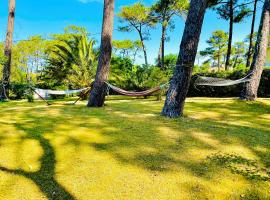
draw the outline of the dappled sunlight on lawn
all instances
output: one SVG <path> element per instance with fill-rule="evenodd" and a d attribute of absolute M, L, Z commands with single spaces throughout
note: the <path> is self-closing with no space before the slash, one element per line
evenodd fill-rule
<path fill-rule="evenodd" d="M 270 172 L 266 170 L 270 168 L 270 100 L 266 99 L 255 102 L 243 102 L 233 99 L 220 99 L 192 98 L 187 100 L 185 118 L 175 119 L 168 119 L 159 115 L 164 101 L 159 102 L 152 99 L 123 99 L 110 97 L 104 108 L 85 108 L 86 101 L 74 106 L 64 105 L 59 102 L 52 106 L 45 106 L 41 101 L 31 104 L 24 102 L 11 102 L 0 105 L 0 199 L 44 199 L 166 199 L 239 199 L 244 196 L 253 198 L 270 199 Z"/>

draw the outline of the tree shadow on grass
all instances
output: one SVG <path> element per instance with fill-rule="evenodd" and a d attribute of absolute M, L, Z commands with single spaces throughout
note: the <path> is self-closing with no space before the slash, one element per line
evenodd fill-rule
<path fill-rule="evenodd" d="M 121 103 L 115 102 L 102 109 L 87 109 L 83 106 L 69 107 L 52 107 L 39 110 L 41 113 L 46 114 L 46 120 L 40 120 L 41 117 L 34 116 L 32 111 L 25 111 L 26 118 L 33 120 L 36 125 L 30 128 L 21 124 L 16 125 L 17 129 L 23 131 L 28 134 L 25 139 L 29 138 L 37 140 L 45 152 L 40 160 L 41 166 L 40 171 L 28 173 L 22 170 L 10 170 L 2 167 L 1 170 L 27 177 L 35 182 L 49 199 L 61 199 L 59 196 L 65 199 L 74 199 L 71 194 L 64 189 L 54 178 L 56 161 L 54 150 L 50 143 L 42 134 L 45 132 L 55 133 L 57 138 L 60 134 L 55 131 L 55 126 L 66 124 L 67 119 L 74 119 L 69 121 L 70 126 L 76 128 L 80 127 L 87 129 L 90 137 L 91 135 L 91 130 L 98 130 L 99 135 L 109 139 L 107 141 L 99 142 L 88 140 L 87 141 L 70 134 L 65 135 L 67 145 L 71 144 L 79 148 L 83 145 L 93 148 L 98 152 L 105 152 L 111 155 L 117 160 L 124 164 L 134 165 L 152 172 L 165 172 L 183 168 L 200 178 L 211 179 L 208 175 L 210 170 L 217 174 L 223 166 L 219 163 L 209 159 L 210 164 L 215 164 L 215 168 L 209 168 L 207 161 L 200 159 L 198 162 L 188 158 L 185 160 L 179 158 L 191 149 L 197 149 L 197 151 L 216 152 L 220 150 L 219 145 L 225 145 L 236 144 L 247 149 L 256 155 L 261 163 L 266 167 L 270 167 L 270 158 L 267 152 L 258 151 L 255 147 L 259 146 L 267 150 L 270 150 L 269 130 L 251 126 L 251 127 L 226 123 L 219 119 L 194 119 L 186 118 L 174 120 L 166 119 L 158 115 L 160 108 L 152 103 L 148 105 L 133 102 L 131 108 Z M 258 107 L 246 108 L 244 113 L 247 121 L 252 122 L 254 117 L 263 113 L 265 108 L 264 105 Z M 215 112 L 225 115 L 229 117 L 230 106 L 225 107 L 216 105 L 211 109 Z M 189 103 L 189 107 L 194 110 L 204 110 L 209 109 L 209 103 L 201 104 L 195 104 Z M 47 111 L 56 109 L 57 114 L 49 117 Z M 200 138 L 193 136 L 196 132 L 201 132 Z M 264 121 L 256 119 L 261 125 L 265 125 Z M 98 119 L 101 123 L 90 122 L 94 119 Z M 237 107 L 237 102 L 231 104 L 232 108 Z M 234 116 L 235 120 L 241 119 L 242 116 Z M 241 109 L 234 110 L 241 114 Z M 211 141 L 218 143 L 213 145 Z M 227 163 L 234 161 L 229 160 Z M 64 131 L 68 133 L 69 130 Z M 254 111 L 255 108 L 258 112 Z"/>
<path fill-rule="evenodd" d="M 22 124 L 16 124 L 16 128 L 23 131 L 27 133 L 27 135 L 20 138 L 21 140 L 32 139 L 38 141 L 44 152 L 40 160 L 40 170 L 33 172 L 28 172 L 24 170 L 20 169 L 9 169 L 5 167 L 0 167 L 0 170 L 6 172 L 16 175 L 20 175 L 33 181 L 39 188 L 48 199 L 53 200 L 59 199 L 70 200 L 74 200 L 75 198 L 62 186 L 54 179 L 55 173 L 55 169 L 56 161 L 54 148 L 53 148 L 48 139 L 44 138 L 42 134 L 35 132 L 37 127 L 29 128 L 24 127 Z"/>
<path fill-rule="evenodd" d="M 100 151 L 106 151 L 122 162 L 140 166 L 153 171 L 162 171 L 173 170 L 172 165 L 185 168 L 193 173 L 197 176 L 204 177 L 209 169 L 206 163 L 215 160 L 206 158 L 206 160 L 199 163 L 187 160 L 185 161 L 177 159 L 177 154 L 183 154 L 191 148 L 198 148 L 198 151 L 203 150 L 215 152 L 220 151 L 219 145 L 237 145 L 255 155 L 260 159 L 253 165 L 250 165 L 245 157 L 235 154 L 238 159 L 229 159 L 227 163 L 230 163 L 230 169 L 235 173 L 240 174 L 248 179 L 265 180 L 269 181 L 270 175 L 265 169 L 270 167 L 270 158 L 267 152 L 270 150 L 270 133 L 265 120 L 261 120 L 258 115 L 262 114 L 269 113 L 269 105 L 259 102 L 252 104 L 241 102 L 240 108 L 237 107 L 238 101 L 235 101 L 225 106 L 216 105 L 210 110 L 224 115 L 230 119 L 230 110 L 240 113 L 234 116 L 233 120 L 245 120 L 250 123 L 256 122 L 257 126 L 252 126 L 231 124 L 221 119 L 192 119 L 186 118 L 178 120 L 169 120 L 156 116 L 152 117 L 147 121 L 141 121 L 136 118 L 150 111 L 144 108 L 142 112 L 134 113 L 134 109 L 126 110 L 126 106 L 118 105 L 114 106 L 107 114 L 113 119 L 117 118 L 121 121 L 126 121 L 124 126 L 120 123 L 115 127 L 120 130 L 111 134 L 107 132 L 102 133 L 113 137 L 112 142 L 108 143 L 98 144 L 92 143 L 90 145 Z M 165 127 L 175 132 L 180 131 L 183 135 L 178 137 L 173 143 L 165 137 L 160 136 L 159 127 Z M 131 156 L 123 154 L 118 150 L 125 148 L 136 149 L 136 154 Z M 190 106 L 206 111 L 210 107 L 209 103 L 201 104 L 189 104 Z M 193 134 L 199 131 L 202 132 L 201 138 L 196 138 Z M 224 167 L 219 162 L 215 162 L 215 168 L 218 169 Z M 144 147 L 154 149 L 151 153 L 143 151 Z M 217 144 L 213 145 L 204 139 L 208 137 Z M 124 116 L 118 115 L 122 112 L 130 115 L 128 119 Z M 266 152 L 259 151 L 257 147 L 266 149 Z M 231 164 L 236 164 L 235 160 L 239 161 L 238 166 Z M 141 127 L 145 130 L 142 131 L 136 127 Z M 149 127 L 147 123 L 153 124 Z M 139 106 L 135 106 L 140 110 Z M 157 113 L 153 109 L 152 112 Z M 146 134 L 142 132 L 146 130 Z M 115 107 L 117 112 L 114 112 Z M 140 137 L 140 142 L 137 141 Z M 259 161 L 261 166 L 258 165 Z"/>
<path fill-rule="evenodd" d="M 270 104 L 266 104 L 265 102 L 255 101 L 257 102 L 249 102 L 238 100 L 233 100 L 229 99 L 227 100 L 222 101 L 224 102 L 219 102 L 215 103 L 215 101 L 209 102 L 198 102 L 196 101 L 188 103 L 186 107 L 187 107 L 186 110 L 194 112 L 195 111 L 198 113 L 207 111 L 214 112 L 215 112 L 220 115 L 221 118 L 232 121 L 232 120 L 245 121 L 251 123 L 255 123 L 259 125 L 263 128 L 267 128 L 267 124 L 262 122 L 261 118 L 265 115 L 269 115 L 270 113 Z M 210 120 L 214 120 L 213 119 L 210 115 L 209 118 Z M 270 130 L 270 128 L 268 125 L 268 129 Z"/>
<path fill-rule="evenodd" d="M 270 171 L 269 169 L 260 167 L 257 161 L 255 160 L 248 159 L 236 154 L 232 154 L 216 153 L 215 154 L 208 156 L 207 161 L 208 162 L 217 166 L 226 168 L 230 170 L 233 173 L 242 175 L 248 179 L 253 180 L 270 181 Z"/>
<path fill-rule="evenodd" d="M 195 176 L 209 179 L 208 172 L 210 171 L 218 173 L 224 166 L 217 162 L 213 168 L 208 166 L 214 164 L 207 158 L 198 162 L 187 159 L 182 161 L 178 156 L 184 154 L 194 147 L 201 151 L 217 152 L 220 151 L 219 145 L 229 145 L 236 144 L 253 153 L 258 157 L 263 166 L 270 167 L 270 160 L 266 153 L 257 151 L 255 147 L 259 146 L 269 150 L 270 148 L 270 142 L 269 131 L 255 127 L 251 127 L 239 125 L 229 124 L 226 121 L 206 119 L 205 120 L 184 118 L 175 120 L 169 120 L 156 115 L 148 117 L 145 121 L 143 116 L 151 111 L 146 108 L 141 109 L 139 105 L 134 105 L 138 109 L 136 113 L 133 108 L 127 109 L 125 105 L 113 103 L 108 110 L 105 109 L 100 112 L 94 108 L 89 114 L 89 118 L 96 117 L 102 121 L 104 125 L 81 124 L 81 126 L 91 130 L 94 127 L 100 130 L 102 135 L 111 138 L 110 142 L 99 143 L 89 142 L 87 145 L 94 147 L 97 151 L 106 152 L 112 155 L 116 159 L 123 163 L 137 166 L 155 172 L 164 172 L 173 170 L 180 167 L 192 172 Z M 258 173 L 264 173 L 264 167 L 257 166 L 258 172 L 250 172 L 248 168 L 241 170 L 241 166 L 235 166 L 234 173 L 240 174 L 249 179 L 252 177 L 257 180 L 267 180 L 269 179 L 255 174 Z M 170 135 L 161 135 L 159 128 L 165 128 L 165 131 L 177 132 L 177 137 L 170 141 Z M 250 117 L 246 119 L 251 122 L 256 113 L 253 108 L 247 108 L 246 114 Z M 83 143 L 73 138 L 70 142 L 75 145 L 79 145 Z M 202 132 L 199 139 L 194 136 L 195 132 Z M 116 130 L 111 131 L 103 128 L 113 126 Z M 62 110 L 62 114 L 66 115 L 71 111 Z M 74 115 L 80 121 L 80 117 L 74 111 Z M 215 145 L 211 144 L 211 140 L 218 143 Z M 223 109 L 222 114 L 228 114 Z M 265 109 L 259 108 L 262 113 Z M 155 108 L 151 113 L 156 113 Z M 195 105 L 200 109 L 202 107 Z M 205 139 L 209 139 L 210 143 Z"/>

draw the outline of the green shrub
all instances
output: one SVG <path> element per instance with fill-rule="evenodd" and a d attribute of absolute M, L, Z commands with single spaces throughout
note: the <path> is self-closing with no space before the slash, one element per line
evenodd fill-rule
<path fill-rule="evenodd" d="M 27 95 L 26 96 L 26 97 L 29 103 L 30 101 L 30 103 L 34 102 L 34 96 L 30 94 L 29 94 Z"/>
<path fill-rule="evenodd" d="M 261 80 L 258 92 L 258 96 L 261 97 L 270 97 L 270 69 L 267 69 L 263 71 Z"/>
<path fill-rule="evenodd" d="M 10 86 L 10 99 L 15 100 L 23 99 L 27 97 L 25 96 L 29 87 L 27 84 L 13 83 L 11 83 Z"/>

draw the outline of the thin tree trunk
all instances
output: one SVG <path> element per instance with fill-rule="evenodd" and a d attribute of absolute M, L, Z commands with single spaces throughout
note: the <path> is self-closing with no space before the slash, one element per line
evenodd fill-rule
<path fill-rule="evenodd" d="M 162 68 L 162 42 L 161 40 L 158 54 L 158 67 Z"/>
<path fill-rule="evenodd" d="M 133 65 L 135 63 L 137 54 L 139 50 L 138 48 L 134 51 L 133 56 Z"/>
<path fill-rule="evenodd" d="M 203 22 L 208 0 L 191 0 L 190 7 L 186 22 L 184 33 L 183 35 L 175 71 L 173 76 L 171 80 L 164 107 L 163 108 L 162 115 L 168 117 L 174 118 L 183 115 L 183 111 L 186 97 L 189 87 L 193 68 L 196 57 L 197 50 L 201 32 Z"/>
<path fill-rule="evenodd" d="M 166 31 L 166 26 L 164 25 L 162 25 L 162 31 L 161 40 L 159 52 L 158 59 L 158 66 L 162 69 L 164 69 L 165 52 L 165 47 Z"/>
<path fill-rule="evenodd" d="M 245 84 L 245 85 L 240 98 L 244 100 L 249 100 L 251 101 L 256 100 L 262 72 L 265 64 L 266 54 L 269 42 L 269 38 L 270 18 L 270 2 L 269 0 L 265 0 L 259 28 L 256 45 L 253 60 L 250 71 L 251 75 L 251 81 Z"/>
<path fill-rule="evenodd" d="M 220 71 L 220 57 L 218 57 L 218 71 Z"/>
<path fill-rule="evenodd" d="M 220 59 L 221 61 L 220 54 L 220 48 L 219 46 L 218 55 L 218 71 L 220 71 L 220 61 L 221 63 Z"/>
<path fill-rule="evenodd" d="M 234 12 L 233 7 L 233 0 L 230 0 L 230 22 L 229 33 L 228 46 L 226 59 L 225 70 L 228 70 L 230 65 L 230 61 L 231 53 L 232 45 L 233 29 Z"/>
<path fill-rule="evenodd" d="M 249 46 L 247 56 L 247 61 L 246 66 L 247 68 L 250 67 L 251 59 L 252 55 L 253 43 L 254 34 L 255 24 L 256 18 L 257 6 L 258 0 L 255 0 L 254 2 L 254 6 L 252 20 L 251 29 L 249 41 Z"/>
<path fill-rule="evenodd" d="M 239 56 L 240 55 L 236 55 L 234 62 L 233 68 L 235 68 L 237 65 L 238 60 Z"/>
<path fill-rule="evenodd" d="M 6 59 L 5 64 L 4 62 L 3 70 L 2 85 L 0 99 L 4 100 L 9 98 L 9 89 L 10 83 L 11 69 L 12 49 L 13 38 L 14 28 L 15 8 L 15 0 L 9 0 L 9 8 L 8 25 L 6 37 L 5 48 L 4 52 Z"/>
<path fill-rule="evenodd" d="M 141 43 L 142 43 L 143 52 L 144 52 L 145 65 L 148 66 L 148 61 L 146 48 L 144 43 L 144 39 L 142 34 L 141 29 L 138 29 L 138 31 Z"/>
<path fill-rule="evenodd" d="M 163 26 L 162 29 L 162 55 L 161 53 L 162 59 L 161 58 L 162 61 L 162 69 L 164 69 L 165 54 L 165 47 L 166 33 L 166 26 Z"/>
<path fill-rule="evenodd" d="M 90 95 L 87 107 L 100 107 L 104 105 L 106 93 L 107 91 L 107 86 L 105 82 L 108 80 L 110 65 L 112 50 L 112 36 L 113 32 L 114 12 L 114 0 L 104 0 L 103 24 L 102 29 L 101 43 L 99 60 L 98 67 L 94 84 L 92 89 Z"/>

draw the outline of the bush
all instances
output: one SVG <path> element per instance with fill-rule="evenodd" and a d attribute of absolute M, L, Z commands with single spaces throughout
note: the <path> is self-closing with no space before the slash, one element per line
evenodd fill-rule
<path fill-rule="evenodd" d="M 26 97 L 27 91 L 29 88 L 30 87 L 26 84 L 15 83 L 11 83 L 10 86 L 10 99 L 12 100 L 16 100 L 25 99 Z"/>
<path fill-rule="evenodd" d="M 258 96 L 261 97 L 270 97 L 270 69 L 266 69 L 268 70 L 264 70 L 262 76 L 259 89 L 258 92 Z"/>
<path fill-rule="evenodd" d="M 26 97 L 29 103 L 30 101 L 30 103 L 34 102 L 34 96 L 30 94 L 27 94 Z"/>
<path fill-rule="evenodd" d="M 30 101 L 30 103 L 34 102 L 34 96 L 33 91 L 29 88 L 28 88 L 25 93 L 25 96 L 29 103 Z"/>

